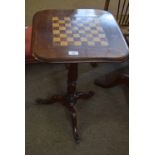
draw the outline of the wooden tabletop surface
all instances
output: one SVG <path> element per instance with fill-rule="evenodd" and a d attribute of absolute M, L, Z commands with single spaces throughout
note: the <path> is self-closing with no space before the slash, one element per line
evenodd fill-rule
<path fill-rule="evenodd" d="M 34 16 L 33 20 L 32 39 L 31 50 L 34 57 L 41 61 L 52 62 L 64 63 L 85 62 L 95 62 L 118 61 L 124 61 L 128 56 L 128 47 L 121 32 L 119 27 L 111 13 L 102 10 L 86 9 L 79 9 L 75 10 L 45 10 L 37 12 Z"/>

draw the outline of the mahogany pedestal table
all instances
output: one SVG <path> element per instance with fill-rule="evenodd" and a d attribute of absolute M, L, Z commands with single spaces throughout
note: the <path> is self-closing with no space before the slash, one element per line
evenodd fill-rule
<path fill-rule="evenodd" d="M 33 56 L 39 61 L 43 61 L 49 63 L 64 63 L 68 64 L 68 73 L 67 92 L 65 96 L 57 95 L 53 96 L 45 100 L 40 99 L 36 102 L 43 104 L 51 104 L 57 102 L 61 103 L 63 105 L 71 112 L 73 128 L 73 134 L 76 142 L 79 143 L 79 135 L 77 125 L 77 119 L 75 105 L 78 99 L 87 99 L 94 95 L 93 91 L 85 92 L 78 92 L 76 89 L 76 83 L 78 75 L 78 63 L 93 62 L 121 62 L 125 60 L 128 56 L 128 49 L 125 41 L 119 27 L 112 14 L 106 11 L 101 10 L 87 9 L 78 9 L 76 10 L 46 10 L 40 11 L 35 14 L 33 18 L 33 25 L 32 34 L 31 49 Z"/>

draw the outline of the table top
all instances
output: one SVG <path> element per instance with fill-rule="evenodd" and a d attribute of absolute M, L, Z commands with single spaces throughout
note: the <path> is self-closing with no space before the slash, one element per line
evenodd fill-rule
<path fill-rule="evenodd" d="M 95 62 L 118 61 L 124 61 L 128 56 L 128 47 L 126 43 L 118 25 L 112 14 L 108 12 L 103 10 L 85 9 L 78 9 L 76 10 L 46 10 L 40 11 L 35 14 L 33 18 L 33 22 L 31 50 L 34 57 L 41 61 L 52 62 L 64 63 L 85 62 Z"/>

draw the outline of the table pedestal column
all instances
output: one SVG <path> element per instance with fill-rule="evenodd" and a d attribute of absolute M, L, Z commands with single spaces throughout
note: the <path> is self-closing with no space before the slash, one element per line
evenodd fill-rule
<path fill-rule="evenodd" d="M 76 104 L 78 99 L 88 99 L 95 94 L 91 91 L 87 92 L 77 92 L 76 89 L 76 83 L 78 76 L 78 64 L 76 63 L 70 63 L 68 67 L 68 73 L 67 90 L 67 94 L 63 96 L 61 95 L 55 95 L 51 97 L 48 99 L 38 99 L 37 102 L 39 104 L 51 104 L 57 102 L 58 102 L 65 106 L 71 113 L 73 129 L 73 133 L 75 141 L 78 143 L 79 143 L 79 139 L 80 141 L 77 125 L 77 117 L 75 105 Z"/>

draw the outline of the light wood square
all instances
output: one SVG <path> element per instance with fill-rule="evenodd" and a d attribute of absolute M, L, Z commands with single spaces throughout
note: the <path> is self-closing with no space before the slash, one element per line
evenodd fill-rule
<path fill-rule="evenodd" d="M 88 30 L 92 30 L 88 27 L 83 28 L 88 31 Z"/>
<path fill-rule="evenodd" d="M 66 23 L 65 26 L 67 27 L 71 27 L 71 23 Z"/>
<path fill-rule="evenodd" d="M 81 36 L 78 34 L 74 34 L 72 35 L 76 38 L 79 38 Z"/>
<path fill-rule="evenodd" d="M 92 38 L 94 36 L 91 34 L 87 34 L 88 39 L 89 38 Z"/>
<path fill-rule="evenodd" d="M 96 42 L 100 42 L 100 39 L 95 37 L 95 38 L 92 39 Z"/>
<path fill-rule="evenodd" d="M 72 31 L 71 30 L 67 30 L 66 33 L 68 34 L 72 34 Z"/>
<path fill-rule="evenodd" d="M 59 18 L 57 17 L 52 17 L 52 20 L 59 20 Z"/>
<path fill-rule="evenodd" d="M 81 42 L 79 41 L 75 41 L 74 44 L 76 46 L 81 46 Z"/>
<path fill-rule="evenodd" d="M 103 46 L 108 46 L 108 42 L 106 41 L 102 41 L 101 44 Z"/>
<path fill-rule="evenodd" d="M 72 42 L 75 40 L 71 37 L 69 37 L 68 36 L 67 41 Z"/>
<path fill-rule="evenodd" d="M 65 41 L 63 41 L 59 44 L 62 46 L 67 46 L 69 44 Z"/>
<path fill-rule="evenodd" d="M 55 42 L 60 42 L 60 38 L 56 37 L 54 37 L 53 40 Z"/>
<path fill-rule="evenodd" d="M 70 21 L 71 19 L 68 17 L 64 17 L 65 22 L 66 21 Z"/>
<path fill-rule="evenodd" d="M 84 30 L 80 30 L 78 31 L 80 34 L 84 34 L 86 32 Z"/>
<path fill-rule="evenodd" d="M 99 38 L 105 38 L 106 37 L 105 34 L 99 34 Z"/>
<path fill-rule="evenodd" d="M 58 30 L 53 30 L 53 34 L 60 34 L 60 31 Z"/>
<path fill-rule="evenodd" d="M 78 28 L 77 27 L 73 27 L 73 30 L 78 30 Z"/>
<path fill-rule="evenodd" d="M 92 30 L 92 34 L 98 34 L 98 31 L 96 30 Z"/>
<path fill-rule="evenodd" d="M 94 46 L 96 44 L 93 42 L 88 41 L 88 45 L 90 46 Z"/>
<path fill-rule="evenodd" d="M 65 34 L 60 34 L 61 39 L 62 38 L 66 38 L 68 36 Z"/>
<path fill-rule="evenodd" d="M 63 20 L 59 20 L 60 25 L 61 24 L 64 24 L 66 22 Z"/>
<path fill-rule="evenodd" d="M 87 38 L 82 37 L 80 38 L 82 42 L 87 42 L 88 41 Z"/>
<path fill-rule="evenodd" d="M 57 23 L 53 23 L 53 27 L 59 27 L 59 24 Z"/>
<path fill-rule="evenodd" d="M 59 30 L 66 30 L 66 27 L 60 27 Z"/>

